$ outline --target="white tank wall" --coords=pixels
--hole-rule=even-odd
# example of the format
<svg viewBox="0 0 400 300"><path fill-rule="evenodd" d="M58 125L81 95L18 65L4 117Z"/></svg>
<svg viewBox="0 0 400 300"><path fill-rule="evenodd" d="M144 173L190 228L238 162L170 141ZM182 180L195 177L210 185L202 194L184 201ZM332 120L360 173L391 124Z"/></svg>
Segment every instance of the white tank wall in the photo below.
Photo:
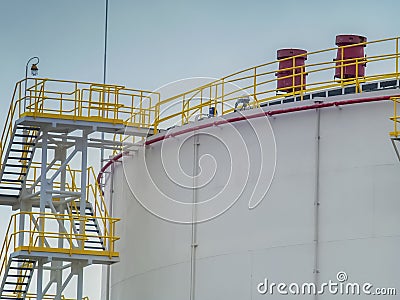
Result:
<svg viewBox="0 0 400 300"><path fill-rule="evenodd" d="M248 210L248 201L256 183L257 166L261 162L256 137L244 122L234 125L244 137L249 152L253 172L241 197L227 212L212 220L197 225L198 241L195 278L196 299L264 299L269 296L257 294L257 284L266 277L275 282L313 282L314 276L315 248L314 244L315 216L314 205L316 189L316 153L317 111L307 111L276 116L270 119L276 137L277 153L277 165L275 177L265 200L256 209ZM360 104L322 109L320 113L319 216L319 282L335 280L337 272L345 271L353 282L371 282L377 287L396 287L400 292L400 266L398 255L400 248L400 201L398 192L400 168L388 135L392 125L388 118L392 112L391 103L385 102ZM168 222L151 214L136 201L125 179L125 173L121 164L116 167L114 175L114 215L122 219L117 228L122 240L118 244L122 262L112 267L111 299L172 300L188 300L190 295L190 268L192 226ZM212 154L217 161L224 161L217 167L220 171L209 185L198 191L199 200L203 200L220 190L229 170L224 152L220 148L220 143L202 135L198 152ZM162 170L159 158L160 142L147 151L150 170L161 169L156 174L156 183L161 184L164 192L181 201L192 202L192 190L176 187ZM137 154L124 160L128 176L133 176L150 200L158 194L146 178ZM187 142L180 152L183 169L189 173L193 165L193 146ZM182 141L183 137L168 139L169 148ZM265 165L271 166L274 160L268 155L263 155ZM283 105L271 108L278 109L295 105L308 105L308 102ZM325 294L317 299L335 299L340 296ZM244 168L247 160L239 161L236 156L234 163ZM293 296L302 299L314 299L314 296ZM209 133L218 132L219 128L209 128ZM229 150L234 153L241 150L234 147ZM265 124L255 122L265 131ZM232 180L242 175L234 173ZM363 96L377 96L375 92ZM328 99L340 100L343 96Z"/></svg>

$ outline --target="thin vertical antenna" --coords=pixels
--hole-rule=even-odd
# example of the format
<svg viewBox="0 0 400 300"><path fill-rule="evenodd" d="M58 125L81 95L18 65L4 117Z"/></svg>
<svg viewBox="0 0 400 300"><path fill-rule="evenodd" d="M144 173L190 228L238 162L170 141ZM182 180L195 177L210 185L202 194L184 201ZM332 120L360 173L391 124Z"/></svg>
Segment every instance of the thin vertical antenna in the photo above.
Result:
<svg viewBox="0 0 400 300"><path fill-rule="evenodd" d="M108 31L108 6L109 8L108 0L105 0L105 18L104 37L104 48L103 67L103 84L107 83L106 82L107 68L107 51ZM105 158L104 148L101 148L101 167L103 167ZM105 135L103 131L101 134L101 140L105 140Z"/></svg>
<svg viewBox="0 0 400 300"><path fill-rule="evenodd" d="M105 0L105 21L104 40L104 52L103 71L103 84L107 83L106 82L106 78L107 62L107 49L108 31L108 0Z"/></svg>
<svg viewBox="0 0 400 300"><path fill-rule="evenodd" d="M104 39L104 50L103 71L103 84L107 83L106 82L107 68L107 53L108 31L108 11L109 5L108 0L105 0L105 18ZM110 288L111 268L109 264L107 267L106 265L106 292L105 290L106 296L106 300L110 300ZM104 148L101 148L101 167L105 166L104 165L104 161L105 157ZM102 131L101 135L101 139L104 140L106 135ZM111 214L112 216L112 211Z"/></svg>

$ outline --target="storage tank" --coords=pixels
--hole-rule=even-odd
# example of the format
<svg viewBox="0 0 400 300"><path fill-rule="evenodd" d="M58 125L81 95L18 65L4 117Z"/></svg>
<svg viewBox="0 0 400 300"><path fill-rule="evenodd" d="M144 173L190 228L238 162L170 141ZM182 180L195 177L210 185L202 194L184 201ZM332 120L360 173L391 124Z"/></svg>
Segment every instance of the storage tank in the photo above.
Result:
<svg viewBox="0 0 400 300"><path fill-rule="evenodd" d="M115 164L113 173L109 176L107 189L111 191L114 215L121 218L117 231L122 238L118 245L122 261L111 268L110 299L172 300L203 299L332 299L353 297L339 293L333 294L325 290L321 295L285 295L278 293L275 286L274 294L262 293L266 282L292 284L315 283L317 287L332 280L337 283L371 283L374 288L399 288L400 266L397 258L400 247L400 202L398 196L400 167L389 139L391 106L388 96L398 94L399 90L384 90L366 93L336 96L283 104L229 114L219 118L208 118L150 137L145 147L139 147L123 158L123 163ZM386 299L396 299L394 295Z"/></svg>

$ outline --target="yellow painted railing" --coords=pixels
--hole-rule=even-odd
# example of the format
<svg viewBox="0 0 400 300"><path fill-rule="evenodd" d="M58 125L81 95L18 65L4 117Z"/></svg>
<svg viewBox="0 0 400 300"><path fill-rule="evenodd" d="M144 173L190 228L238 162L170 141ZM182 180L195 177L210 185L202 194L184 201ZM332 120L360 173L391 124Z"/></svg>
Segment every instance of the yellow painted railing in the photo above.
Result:
<svg viewBox="0 0 400 300"><path fill-rule="evenodd" d="M94 83L73 81L45 79L29 78L20 81L16 83L13 93L12 100L6 119L3 131L1 136L0 155L1 161L3 161L5 149L12 133L15 120L23 116L65 119L85 121L104 122L116 124L121 124L144 128L150 128L156 119L157 109L156 103L161 99L159 93L142 90L130 89L123 86Z"/></svg>
<svg viewBox="0 0 400 300"><path fill-rule="evenodd" d="M134 126L147 128L151 125L155 115L154 106L159 99L159 95L153 92L125 88L124 86L59 80L43 79L28 79L27 95L19 95L17 101L23 100L24 115L39 117L55 117L66 119L107 122L116 123L124 123L128 122Z"/></svg>
<svg viewBox="0 0 400 300"><path fill-rule="evenodd" d="M8 226L5 239L0 254L0 274L3 274L8 262L9 253L22 250L30 252L34 251L39 252L63 253L71 255L76 254L101 256L118 257L119 253L115 251L115 242L120 238L115 235L115 223L120 220L116 218L103 218L92 216L86 216L66 214L38 213L34 212L20 212L13 215ZM108 234L98 234L85 231L86 225L93 221L95 218L99 224L101 222L106 222L108 230ZM103 241L103 245L105 249L85 249L84 241L91 239L100 239ZM19 230L19 224L20 218L24 218L25 228ZM75 222L80 222L82 230L76 232L74 225ZM58 244L62 239L62 245Z"/></svg>
<svg viewBox="0 0 400 300"><path fill-rule="evenodd" d="M398 123L400 123L400 117L399 113L400 113L398 105L399 107L400 105L400 97L394 97L390 99L393 101L394 108L393 109L393 115L390 119L393 121L394 127L393 131L391 133L390 131L390 136L396 137L396 138L400 136L400 129Z"/></svg>
<svg viewBox="0 0 400 300"><path fill-rule="evenodd" d="M103 193L97 181L96 175L93 167L88 167L87 172L86 201L92 204L93 214L96 217L100 220L99 225L100 229L105 235L109 235L109 229L107 226L107 220L111 217L108 211L106 202L105 201ZM32 194L38 194L40 191L40 169L41 171L40 163L36 162L32 162L26 183L28 189L32 187ZM76 184L77 178L81 176L82 170L72 169L68 164L66 168L65 189L67 191L80 193L80 187ZM78 211L79 199L70 202L70 205ZM53 188L60 189L61 185L61 182L56 180L53 184ZM56 171L60 166L59 164L55 164L49 171ZM52 199L55 201L60 201L60 199Z"/></svg>
<svg viewBox="0 0 400 300"><path fill-rule="evenodd" d="M361 84L386 79L399 79L399 61L400 57L399 48L399 37L395 37L348 46L317 51L307 53L307 63L301 68L295 66L295 59L304 56L304 54L289 58L266 63L237 72L199 87L161 101L156 104L158 113L154 128L185 124L201 115L208 115L208 108L214 108L219 115L233 112L237 100L246 96L250 99L249 107L256 107L264 103L289 97L296 97L302 101L305 95L316 91L334 88L354 87L356 93L362 93ZM343 51L347 48L360 46L365 44L368 55L357 59L336 59L338 51ZM355 78L343 79L334 78L335 73L339 68L342 75L343 69L350 66L354 66L356 71ZM289 87L289 91L285 92L277 88L277 81L291 78L294 84L296 78L301 78L300 84ZM278 63L284 60L293 60L291 68L279 69ZM358 76L358 66L366 64L366 76ZM277 72L284 72L287 71L289 75L276 78ZM303 77L308 79L303 83Z"/></svg>

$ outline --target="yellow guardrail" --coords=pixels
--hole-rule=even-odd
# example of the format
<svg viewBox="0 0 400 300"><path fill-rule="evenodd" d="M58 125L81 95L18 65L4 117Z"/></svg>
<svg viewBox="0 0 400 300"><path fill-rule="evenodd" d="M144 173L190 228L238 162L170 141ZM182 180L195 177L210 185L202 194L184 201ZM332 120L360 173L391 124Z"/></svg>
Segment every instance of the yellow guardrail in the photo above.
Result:
<svg viewBox="0 0 400 300"><path fill-rule="evenodd" d="M32 83L27 87L27 93L26 97L22 95L18 97L17 101L23 100L23 104L24 112L20 115L25 115L37 117L56 117L66 119L107 122L116 123L126 123L129 119L129 123L133 126L144 127L148 128L154 119L155 111L154 105L159 99L159 94L141 90L130 89L123 86L93 83L60 80L42 79L27 79L28 83Z"/></svg>
<svg viewBox="0 0 400 300"><path fill-rule="evenodd" d="M156 103L160 100L160 94L155 92L125 88L124 86L84 82L75 81L44 79L42 78L29 78L17 82L14 89L11 104L6 119L5 125L0 140L0 157L3 162L5 149L12 133L15 120L23 116L65 119L100 122L129 125L135 127L150 128L156 119L157 109Z"/></svg>
<svg viewBox="0 0 400 300"><path fill-rule="evenodd" d="M399 36L380 40L316 51L266 63L243 70L167 99L160 100L160 93L125 88L124 86L62 80L40 79L28 79L20 81L15 86L12 102L1 139L0 155L3 155L5 144L10 135L15 119L24 115L29 116L118 123L145 128L154 128L155 133L162 123L166 127L188 123L199 115L207 115L210 107L214 108L220 116L234 111L235 102L246 94L250 99L249 107L257 107L263 103L288 97L297 97L302 101L306 94L325 89L354 85L356 94L362 92L360 85L364 83L393 78L399 79ZM358 58L336 59L337 51L343 51L347 48L361 46L367 46L367 56ZM333 78L338 68L342 74L343 69L354 65L356 72L355 78L343 79ZM278 80L292 79L293 86L283 89L277 88ZM303 67L296 66L295 59L307 55L307 61ZM279 69L279 63L286 60L293 60L291 68ZM367 76L358 76L358 66L367 64ZM289 74L277 78L277 72ZM294 84L299 77L301 81L298 85ZM307 78L305 83L302 78Z"/></svg>
<svg viewBox="0 0 400 300"><path fill-rule="evenodd" d="M396 137L396 138L400 136L400 130L398 124L399 122L400 124L400 114L399 116L400 111L399 111L398 107L400 104L400 97L394 97L390 99L393 101L393 116L389 118L393 121L394 127L392 132L390 132L390 136Z"/></svg>
<svg viewBox="0 0 400 300"><path fill-rule="evenodd" d="M6 232L6 236L0 252L0 274L3 274L7 265L10 253L17 251L61 253L72 255L76 254L100 256L118 257L119 253L115 251L115 242L120 239L115 234L115 223L120 220L116 218L104 218L93 216L87 216L68 214L60 214L29 212L20 212L12 215ZM100 223L106 221L107 234L98 234L85 231L87 225L95 219ZM104 249L85 249L84 242L90 239L102 239ZM20 218L25 218L25 227L23 230L19 229ZM79 221L81 230L76 233L74 223ZM63 246L59 244L60 240L63 240Z"/></svg>
<svg viewBox="0 0 400 300"><path fill-rule="evenodd" d="M92 203L93 215L101 220L99 224L100 230L106 235L110 234L107 225L107 220L111 218L111 215L109 214L102 190L98 184L95 172L93 167L89 167L87 171L86 202ZM40 175L41 167L39 162L32 162L26 183L28 189L32 187L32 194L38 194L40 191ZM82 171L77 169L72 169L68 164L66 167L65 190L72 192L80 192L81 188L76 185L76 179L81 175ZM78 211L79 199L70 202L70 205ZM61 185L60 181L53 181L53 188L60 189ZM48 171L57 171L61 164L54 164ZM61 201L57 197L54 201Z"/></svg>
<svg viewBox="0 0 400 300"><path fill-rule="evenodd" d="M263 103L288 97L297 97L302 101L306 94L325 89L354 85L356 93L362 93L360 84L391 78L399 79L400 75L399 70L399 37L395 37L363 43L311 52L284 59L274 61L249 68L235 73L188 91L161 101L155 105L158 112L154 126L155 130L162 124L168 124L164 127L184 124L192 120L199 115L208 115L208 110L211 106L221 115L233 112L236 101L244 96L249 97L250 101L249 107L257 107ZM347 48L360 46L365 44L368 55L360 58L342 59L336 59L337 51L343 51ZM344 67L354 66L357 73L355 78L343 79L335 79L334 74L339 68L342 75ZM277 81L289 78L295 83L295 78L301 78L300 84L291 86L288 92L282 92L282 89L277 88ZM303 67L296 66L294 59L307 55L307 62ZM293 60L292 67L280 70L278 64L285 60ZM366 70L368 75L358 77L358 66L367 64ZM276 78L277 72L287 72L289 75ZM177 103L181 107L174 107ZM303 78L308 77L304 83Z"/></svg>

